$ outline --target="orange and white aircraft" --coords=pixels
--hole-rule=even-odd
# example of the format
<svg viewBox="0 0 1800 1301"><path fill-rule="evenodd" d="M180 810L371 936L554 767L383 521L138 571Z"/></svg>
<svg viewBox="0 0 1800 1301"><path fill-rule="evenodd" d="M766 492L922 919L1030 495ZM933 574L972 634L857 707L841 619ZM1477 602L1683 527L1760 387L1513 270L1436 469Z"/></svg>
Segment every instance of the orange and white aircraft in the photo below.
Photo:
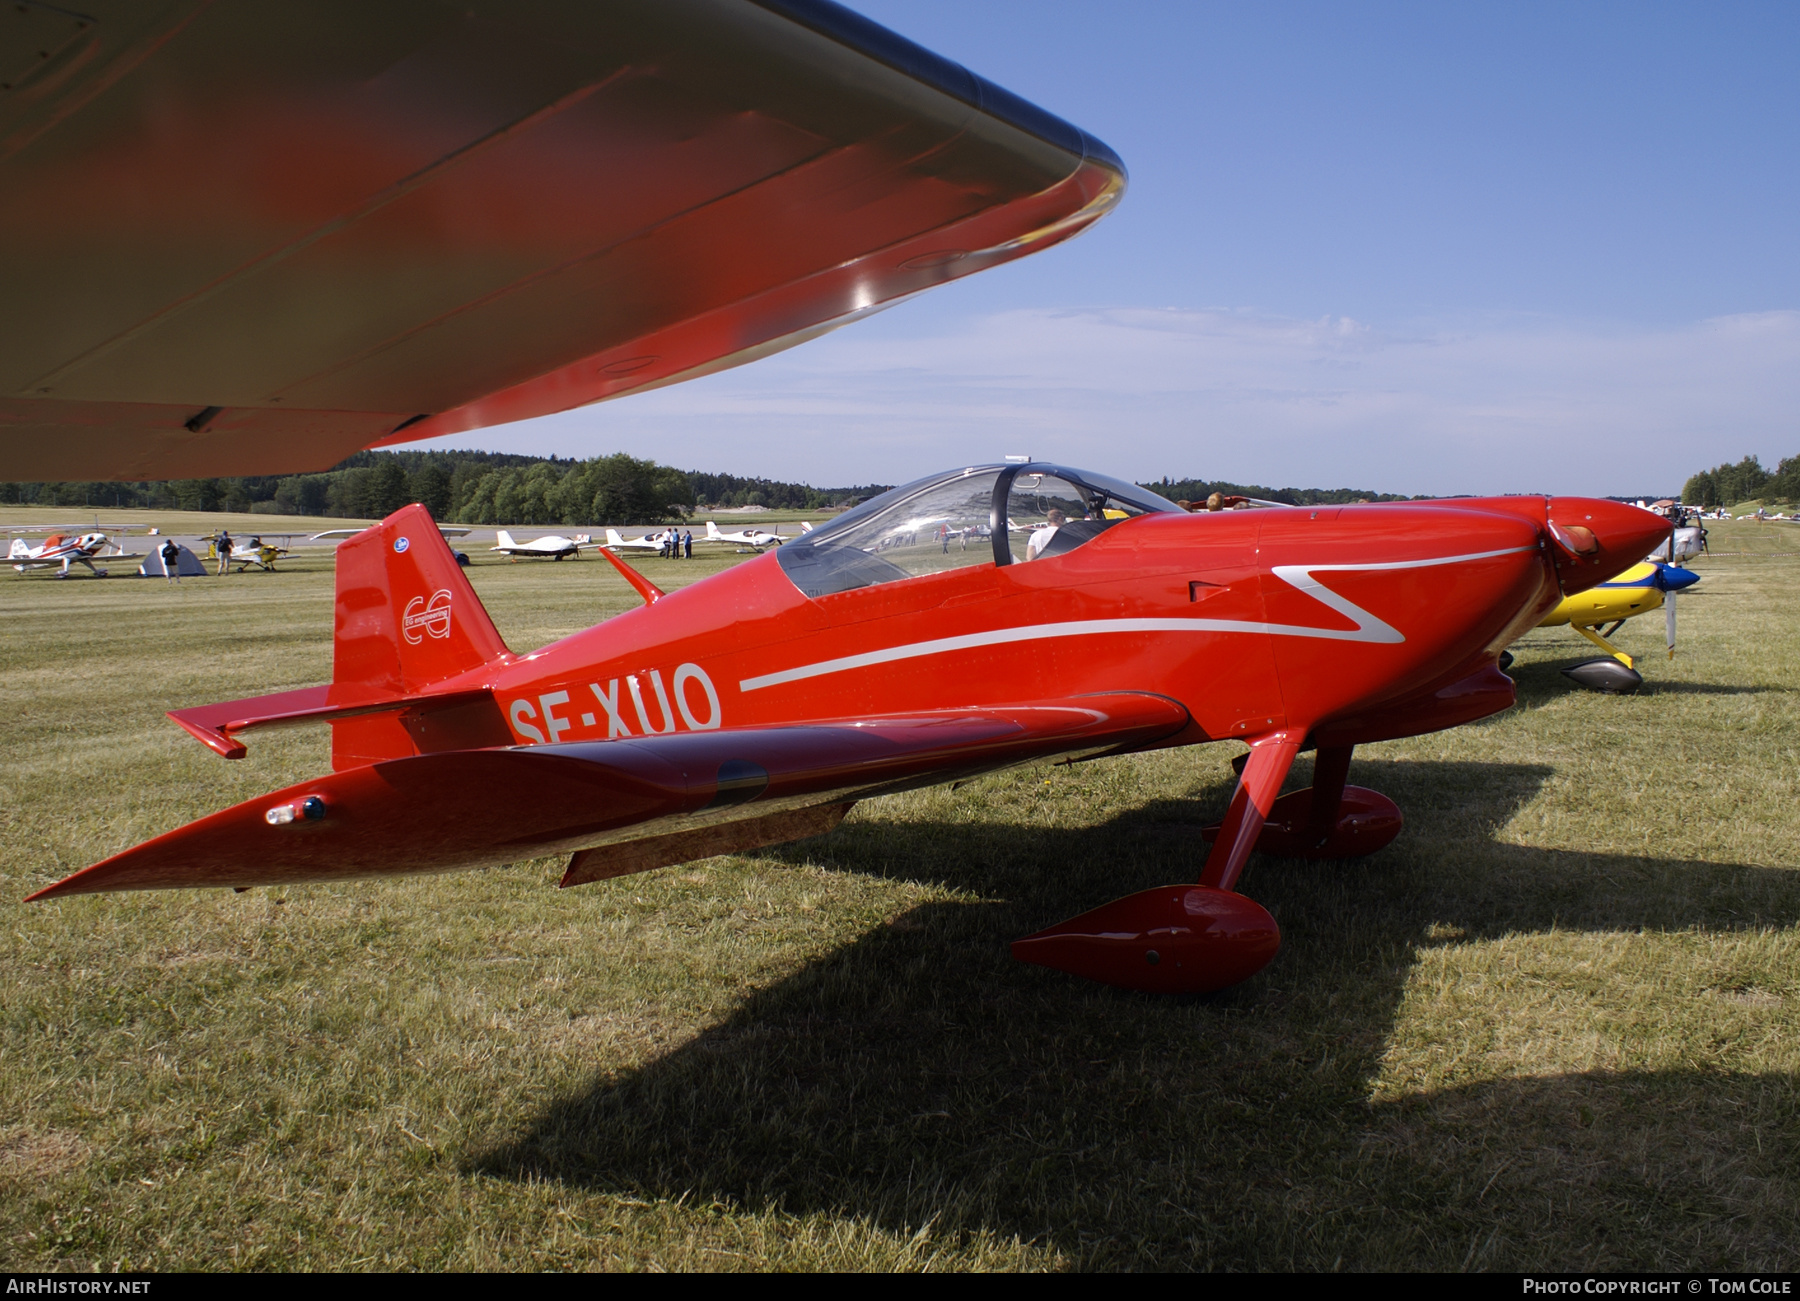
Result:
<svg viewBox="0 0 1800 1301"><path fill-rule="evenodd" d="M95 562L124 562L144 559L143 553L127 553L114 542L111 553L103 550L112 540L107 533L97 531L77 535L53 534L37 547L32 547L21 538L15 537L10 546L8 560L16 571L23 573L34 569L55 568L60 579L69 577L71 564L81 564L97 577L108 577L108 568L96 567Z"/></svg>

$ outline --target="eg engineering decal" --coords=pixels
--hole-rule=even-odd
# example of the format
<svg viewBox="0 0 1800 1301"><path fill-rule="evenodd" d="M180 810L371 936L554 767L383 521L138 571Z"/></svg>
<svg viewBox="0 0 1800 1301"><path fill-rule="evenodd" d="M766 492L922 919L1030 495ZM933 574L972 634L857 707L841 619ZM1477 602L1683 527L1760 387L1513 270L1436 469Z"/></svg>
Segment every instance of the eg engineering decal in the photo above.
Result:
<svg viewBox="0 0 1800 1301"><path fill-rule="evenodd" d="M416 645L421 643L424 635L446 640L450 635L452 620L452 595L448 589L440 589L430 597L429 602L423 597L415 597L406 605L401 622L403 635L408 643Z"/></svg>

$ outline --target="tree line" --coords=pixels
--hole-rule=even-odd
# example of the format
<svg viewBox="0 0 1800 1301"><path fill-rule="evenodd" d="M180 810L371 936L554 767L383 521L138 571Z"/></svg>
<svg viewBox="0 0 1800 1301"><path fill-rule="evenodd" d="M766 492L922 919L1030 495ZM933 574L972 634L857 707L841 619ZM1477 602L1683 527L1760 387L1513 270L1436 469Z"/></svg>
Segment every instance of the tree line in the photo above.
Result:
<svg viewBox="0 0 1800 1301"><path fill-rule="evenodd" d="M1732 505L1751 500L1792 502L1800 500L1800 456L1784 457L1772 473L1753 454L1734 464L1722 464L1710 470L1702 471L1689 478L1682 490L1682 501L1688 505L1706 508Z"/></svg>
<svg viewBox="0 0 1800 1301"><path fill-rule="evenodd" d="M1240 496L1300 506L1352 504L1357 502L1400 501L1413 499L1404 495L1379 493L1358 489L1282 488L1193 479L1172 480L1166 477L1158 481L1141 485L1170 500L1195 502L1203 501L1215 492L1228 496Z"/></svg>
<svg viewBox="0 0 1800 1301"><path fill-rule="evenodd" d="M404 451L359 451L328 471L310 474L143 482L0 483L0 503L92 508L127 507L378 519L408 503L422 502L439 521L483 525L661 524L685 520L698 509L743 506L824 511L849 505L886 490L888 484L819 489L803 484L677 469L621 453L584 459L467 451Z"/></svg>
<svg viewBox="0 0 1800 1301"><path fill-rule="evenodd" d="M598 523L652 525L682 521L705 509L749 506L824 512L852 505L892 486L875 484L835 488L674 468L620 453L579 460L480 451L359 451L328 471L308 474L123 483L0 483L0 503L89 508L126 507L378 519L411 502L422 502L439 521L476 525L556 526ZM1228 482L1165 478L1141 485L1173 500L1203 501L1214 491L1300 505L1402 500L1407 497L1359 489L1277 488Z"/></svg>

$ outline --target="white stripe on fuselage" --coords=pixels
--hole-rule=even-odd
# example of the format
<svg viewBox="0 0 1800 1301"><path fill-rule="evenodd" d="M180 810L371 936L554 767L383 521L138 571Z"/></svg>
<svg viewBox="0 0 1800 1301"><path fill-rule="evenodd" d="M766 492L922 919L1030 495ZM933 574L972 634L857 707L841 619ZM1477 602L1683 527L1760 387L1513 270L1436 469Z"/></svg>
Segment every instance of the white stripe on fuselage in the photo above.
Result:
<svg viewBox="0 0 1800 1301"><path fill-rule="evenodd" d="M1271 571L1279 578L1350 620L1357 626L1347 630L1251 621L1204 618L1134 618L1089 620L1028 625L900 645L828 660L740 680L739 691L744 692L886 663L980 647L1063 637L1152 632L1210 632L1251 633L1385 644L1404 643L1404 634L1311 577L1318 572L1395 571L1447 565L1533 551L1536 547L1526 546L1424 560L1351 564L1278 565Z"/></svg>

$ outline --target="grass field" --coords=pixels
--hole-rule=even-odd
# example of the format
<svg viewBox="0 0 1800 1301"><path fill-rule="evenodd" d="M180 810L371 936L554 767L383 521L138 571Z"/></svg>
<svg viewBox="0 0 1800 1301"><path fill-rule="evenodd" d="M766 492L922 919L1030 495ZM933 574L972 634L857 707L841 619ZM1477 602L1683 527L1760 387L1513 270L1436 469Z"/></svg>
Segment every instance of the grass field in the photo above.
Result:
<svg viewBox="0 0 1800 1301"><path fill-rule="evenodd" d="M1663 660L1659 615L1623 630L1648 683L1631 699L1580 693L1556 669L1592 651L1564 628L1533 633L1518 649L1519 707L1479 726L1360 750L1352 779L1395 797L1409 825L1391 848L1354 865L1253 861L1242 886L1280 919L1286 944L1272 967L1237 991L1186 1001L1121 994L1009 960L1007 940L1121 894L1198 874L1196 832L1227 800L1233 745L1036 769L863 805L830 837L558 893L554 862L401 883L91 897L26 907L26 892L149 835L328 767L323 729L253 736L248 760L226 765L161 718L165 709L311 684L330 676L330 563L208 581L0 579L0 830L5 838L0 1029L0 1268L1679 1268L1793 1270L1800 1261L1800 976L1800 528L1715 525L1703 583L1683 595L1681 657ZM471 578L515 650L528 649L627 607L631 593L601 562L476 565ZM666 586L711 572L734 557L643 565Z"/></svg>

